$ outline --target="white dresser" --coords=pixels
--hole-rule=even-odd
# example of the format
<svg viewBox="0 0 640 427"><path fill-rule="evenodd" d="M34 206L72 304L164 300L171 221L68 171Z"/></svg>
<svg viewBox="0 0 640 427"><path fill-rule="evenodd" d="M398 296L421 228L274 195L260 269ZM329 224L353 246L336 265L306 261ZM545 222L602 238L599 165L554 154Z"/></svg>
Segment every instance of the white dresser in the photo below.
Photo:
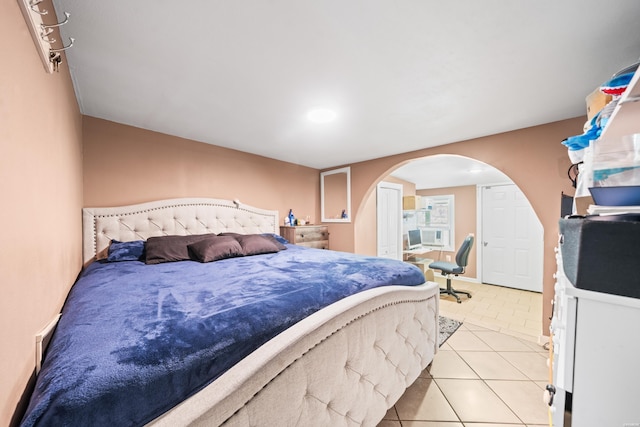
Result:
<svg viewBox="0 0 640 427"><path fill-rule="evenodd" d="M552 366L553 372L553 385L556 391L553 401L552 410L554 426L593 427L619 426L624 427L640 426L640 299L608 294L581 289L574 287L564 274L561 253L557 251L558 270L556 274L554 313L551 323L554 351Z"/></svg>

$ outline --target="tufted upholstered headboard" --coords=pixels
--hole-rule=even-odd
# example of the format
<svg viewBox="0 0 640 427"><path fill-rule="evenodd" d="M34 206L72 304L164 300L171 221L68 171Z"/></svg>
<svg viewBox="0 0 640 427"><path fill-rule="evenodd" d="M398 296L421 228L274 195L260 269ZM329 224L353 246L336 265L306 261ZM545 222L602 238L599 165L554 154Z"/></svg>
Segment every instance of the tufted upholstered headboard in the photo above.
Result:
<svg viewBox="0 0 640 427"><path fill-rule="evenodd" d="M204 198L180 198L163 200L127 206L83 209L83 264L89 263L97 254L106 249L112 239L121 241L144 240L152 236L201 234L210 233L235 232L244 234L261 233L278 233L279 220L277 211L261 209L242 204L236 201Z"/></svg>

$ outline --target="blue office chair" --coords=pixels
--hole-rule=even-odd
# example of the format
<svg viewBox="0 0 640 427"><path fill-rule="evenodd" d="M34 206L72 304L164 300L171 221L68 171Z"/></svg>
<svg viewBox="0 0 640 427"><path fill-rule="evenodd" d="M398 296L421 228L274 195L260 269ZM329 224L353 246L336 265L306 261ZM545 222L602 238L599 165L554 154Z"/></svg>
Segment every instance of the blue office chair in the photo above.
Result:
<svg viewBox="0 0 640 427"><path fill-rule="evenodd" d="M455 259L456 263L437 261L430 264L429 268L436 270L440 270L442 275L446 277L446 289L440 289L440 294L446 294L454 296L458 303L462 303L458 294L463 294L471 298L471 294L466 291L459 291L452 288L451 281L451 275L457 276L460 274L464 274L468 261L468 257L474 241L473 235L468 235L463 242L456 255Z"/></svg>

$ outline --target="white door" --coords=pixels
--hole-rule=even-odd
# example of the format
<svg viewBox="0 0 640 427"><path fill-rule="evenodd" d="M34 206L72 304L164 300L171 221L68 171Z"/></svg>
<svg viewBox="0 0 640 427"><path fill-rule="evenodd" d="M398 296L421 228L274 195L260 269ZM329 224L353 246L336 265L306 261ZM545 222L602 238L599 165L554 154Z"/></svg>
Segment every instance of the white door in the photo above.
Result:
<svg viewBox="0 0 640 427"><path fill-rule="evenodd" d="M399 184L380 182L377 187L377 255L382 257L402 260L402 195L403 187Z"/></svg>
<svg viewBox="0 0 640 427"><path fill-rule="evenodd" d="M543 254L543 227L525 196L515 184L482 187L482 240L480 248L482 252L482 282L492 284L538 292L542 292Z"/></svg>

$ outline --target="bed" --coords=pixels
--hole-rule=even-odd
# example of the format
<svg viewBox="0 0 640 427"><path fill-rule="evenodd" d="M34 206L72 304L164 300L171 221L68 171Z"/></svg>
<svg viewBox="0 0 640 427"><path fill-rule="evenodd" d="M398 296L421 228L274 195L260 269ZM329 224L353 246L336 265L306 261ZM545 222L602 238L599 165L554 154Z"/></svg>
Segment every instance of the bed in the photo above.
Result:
<svg viewBox="0 0 640 427"><path fill-rule="evenodd" d="M235 201L191 198L166 200L113 208L87 208L83 210L83 253L85 265L63 308L62 315L43 362L23 425L87 425L328 426L375 425L432 360L437 349L439 292L436 283L425 283L421 271L409 263L291 245L278 236L278 212L251 207ZM148 262L158 244L175 238L159 236L187 236L174 239L199 238L189 245L189 258L183 262L144 263L136 251L142 247ZM211 254L205 240L239 244L246 251L251 242L269 240L279 249L222 258L209 263L192 257Z"/></svg>

